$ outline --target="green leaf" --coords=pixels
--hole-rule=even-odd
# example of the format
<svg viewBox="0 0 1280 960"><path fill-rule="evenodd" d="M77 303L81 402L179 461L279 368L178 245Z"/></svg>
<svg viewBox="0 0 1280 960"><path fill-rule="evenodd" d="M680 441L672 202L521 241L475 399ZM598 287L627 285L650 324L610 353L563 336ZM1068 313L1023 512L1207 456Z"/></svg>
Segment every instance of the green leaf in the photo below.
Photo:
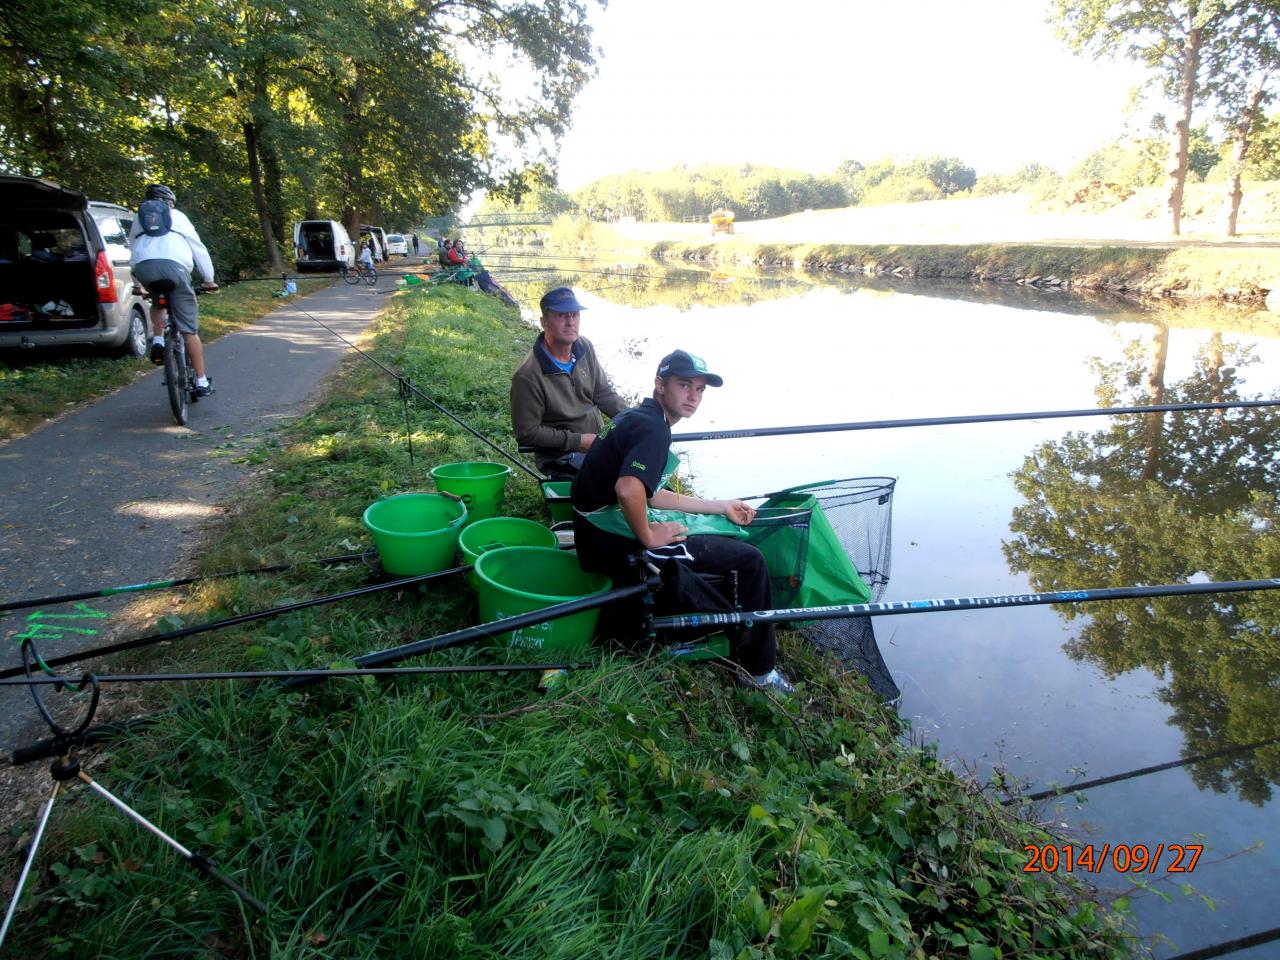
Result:
<svg viewBox="0 0 1280 960"><path fill-rule="evenodd" d="M505 822L500 818L487 818L483 823L483 829L487 843L492 849L496 850L502 846L507 836L507 828Z"/></svg>
<svg viewBox="0 0 1280 960"><path fill-rule="evenodd" d="M779 929L779 938L785 948L796 951L801 950L808 946L822 910L826 896L826 888L813 888L792 903L783 911Z"/></svg>
<svg viewBox="0 0 1280 960"><path fill-rule="evenodd" d="M881 958L887 956L889 951L889 937L887 931L879 930L870 931L868 935L868 944L872 958Z"/></svg>
<svg viewBox="0 0 1280 960"><path fill-rule="evenodd" d="M996 954L994 950L989 946L982 944L969 943L969 952L970 960L995 960Z"/></svg>

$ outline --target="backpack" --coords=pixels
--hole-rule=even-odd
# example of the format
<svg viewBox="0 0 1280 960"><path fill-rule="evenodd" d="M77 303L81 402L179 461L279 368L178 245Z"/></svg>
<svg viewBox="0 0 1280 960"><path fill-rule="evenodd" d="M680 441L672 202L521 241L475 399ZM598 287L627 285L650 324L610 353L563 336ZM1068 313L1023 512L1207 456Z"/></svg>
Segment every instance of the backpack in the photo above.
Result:
<svg viewBox="0 0 1280 960"><path fill-rule="evenodd" d="M172 230L172 220L170 208L167 201L156 198L144 200L138 209L138 220L142 232L149 236L156 237L164 236Z"/></svg>

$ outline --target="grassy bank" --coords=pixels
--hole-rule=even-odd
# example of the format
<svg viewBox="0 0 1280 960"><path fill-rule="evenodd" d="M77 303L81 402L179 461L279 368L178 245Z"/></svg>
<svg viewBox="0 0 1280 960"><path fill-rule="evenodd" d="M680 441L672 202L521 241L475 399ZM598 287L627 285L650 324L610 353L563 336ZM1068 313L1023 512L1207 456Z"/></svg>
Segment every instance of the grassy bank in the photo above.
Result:
<svg viewBox="0 0 1280 960"><path fill-rule="evenodd" d="M25 434L47 420L107 394L153 369L148 360L129 358L113 358L88 348L57 348L25 351L9 351L0 358L0 440ZM268 283L243 283L227 287L215 295L200 300L201 339L210 343L226 333L248 326L280 305L280 299L272 297L273 285ZM298 282L300 295L329 285L332 280L304 280Z"/></svg>
<svg viewBox="0 0 1280 960"><path fill-rule="evenodd" d="M271 917L259 920L136 827L84 796L59 808L29 895L17 917L18 955L384 958L389 956L707 958L1120 956L1125 945L1104 908L1079 897L1066 875L1024 873L1023 844L1055 842L901 736L898 718L802 644L787 638L782 657L804 687L788 702L737 689L716 665L696 666L601 646L550 695L539 695L527 674L344 680L289 694L222 684L149 686L154 703L181 709L86 762L88 771L185 844L210 850L228 873L272 905ZM342 553L365 545L360 512L380 495L425 487L429 465L490 455L482 445L419 404L411 412L413 462L394 380L356 357L345 364L326 401L249 456L260 472L204 555L205 570ZM532 331L496 301L461 288L409 291L394 300L367 347L485 435L506 438L508 376L532 340ZM292 667L332 663L474 622L473 598L462 582L376 595L167 647L147 666ZM366 583L364 565L335 570L304 564L286 576L211 580L174 610L183 620L203 620ZM509 483L507 513L544 518L535 484L516 475ZM437 664L493 663L513 654L475 645L432 656Z"/></svg>
<svg viewBox="0 0 1280 960"><path fill-rule="evenodd" d="M738 239L713 243L659 242L648 248L649 256L717 263L741 263L919 279L983 281L1133 293L1151 297L1203 298L1260 303L1273 286L1280 288L1280 250L1242 248L1009 245L991 244L955 245L921 245L761 244Z"/></svg>

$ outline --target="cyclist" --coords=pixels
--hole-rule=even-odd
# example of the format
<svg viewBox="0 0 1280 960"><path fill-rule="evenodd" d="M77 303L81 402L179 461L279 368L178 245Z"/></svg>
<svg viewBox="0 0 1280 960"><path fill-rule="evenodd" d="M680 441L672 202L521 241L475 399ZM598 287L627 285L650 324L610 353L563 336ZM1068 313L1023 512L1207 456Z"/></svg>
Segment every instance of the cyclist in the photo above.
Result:
<svg viewBox="0 0 1280 960"><path fill-rule="evenodd" d="M374 268L373 254L371 245L371 241L366 241L361 244L360 253L358 259L358 266L361 272L372 271Z"/></svg>
<svg viewBox="0 0 1280 960"><path fill-rule="evenodd" d="M198 334L198 312L191 277L193 268L197 268L203 280L203 289L216 290L214 269L207 249L188 217L175 208L176 199L173 191L165 185L151 184L146 189L143 207L148 207L147 201L161 201L168 206L167 218L137 216L130 230L131 264L134 276L151 294L165 293L168 303L168 309L185 340L187 353L195 373L195 395L205 398L214 392L205 370L202 343ZM153 300L150 313L153 331L150 359L157 364L163 364L164 332L164 309Z"/></svg>

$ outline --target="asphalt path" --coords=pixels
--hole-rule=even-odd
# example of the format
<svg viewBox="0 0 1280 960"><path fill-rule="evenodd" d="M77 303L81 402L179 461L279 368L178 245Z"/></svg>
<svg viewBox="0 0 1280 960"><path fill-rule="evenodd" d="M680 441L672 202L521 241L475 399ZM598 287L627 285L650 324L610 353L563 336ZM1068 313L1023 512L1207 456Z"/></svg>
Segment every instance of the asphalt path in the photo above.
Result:
<svg viewBox="0 0 1280 960"><path fill-rule="evenodd" d="M335 285L282 306L252 326L206 345L206 363L216 394L191 406L187 427L174 424L159 367L140 376L136 382L13 441L0 445L0 599L12 601L165 579L188 572L176 568L188 556L197 531L219 517L221 505L250 468L234 452L305 410L322 380L350 350L346 343L299 311L299 307L349 341L358 336L383 308L400 277L385 272L375 287ZM45 658L98 646L121 631L120 613L136 595L86 601L89 614L68 604L0 613L0 666L21 665L17 636L34 631ZM6 751L49 734L25 689L0 688L0 743Z"/></svg>

